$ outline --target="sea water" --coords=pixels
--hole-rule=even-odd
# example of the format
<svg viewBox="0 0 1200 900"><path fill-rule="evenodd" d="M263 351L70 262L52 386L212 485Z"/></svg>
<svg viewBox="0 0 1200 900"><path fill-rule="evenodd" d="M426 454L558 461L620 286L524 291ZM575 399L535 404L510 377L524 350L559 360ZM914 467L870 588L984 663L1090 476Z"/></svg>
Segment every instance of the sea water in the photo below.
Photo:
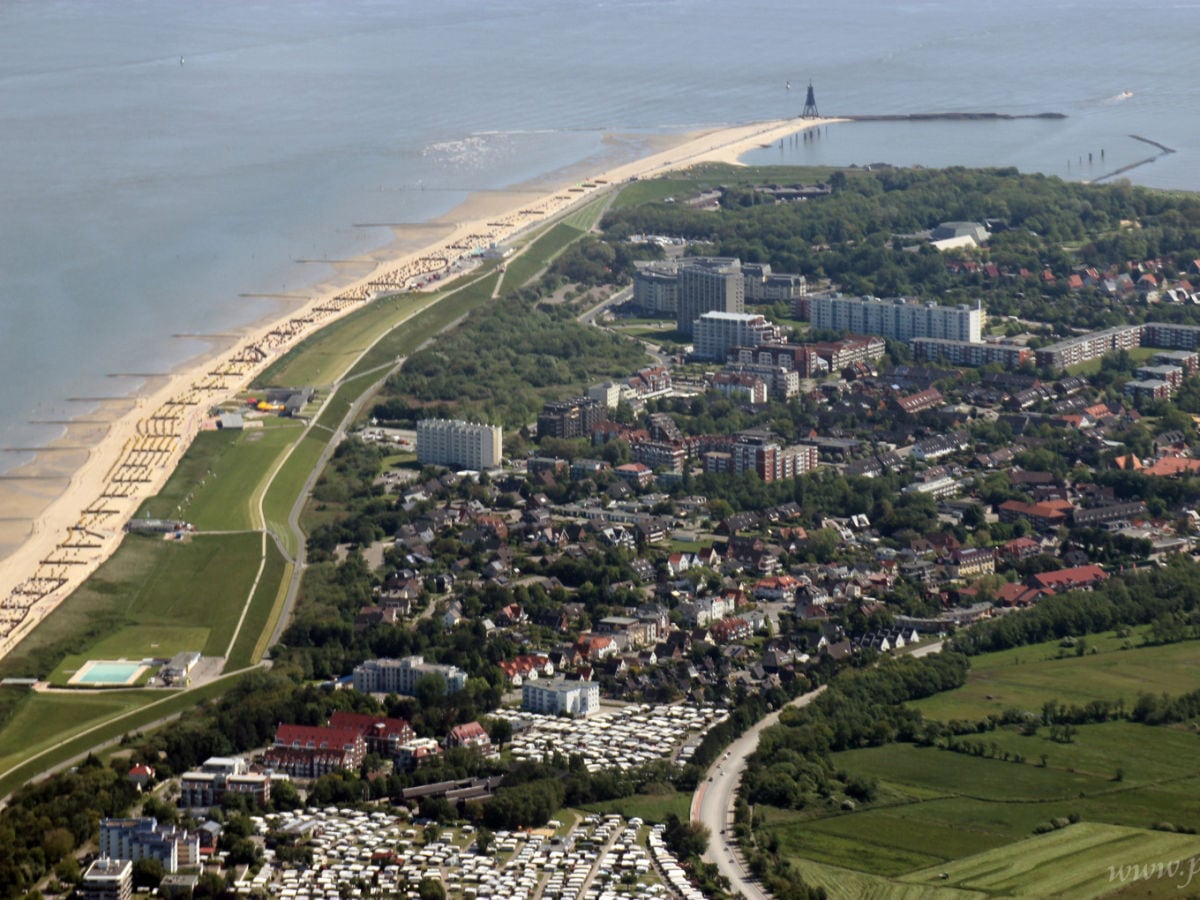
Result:
<svg viewBox="0 0 1200 900"><path fill-rule="evenodd" d="M30 447L53 437L56 429L27 423L82 415L87 405L67 398L119 395L138 388L137 373L164 372L208 346L185 335L230 332L278 309L264 294L300 294L332 272L328 264L296 261L346 259L386 244L392 231L361 224L418 222L445 213L473 191L525 182L584 160L611 161L605 133L654 134L797 115L811 79L822 115L940 112L1065 113L1068 119L978 123L882 123L830 126L818 139L757 150L746 161L850 164L1005 165L1083 180L1158 152L1128 136L1137 133L1179 151L1126 173L1136 184L1196 190L1200 87L1188 67L1198 15L1190 4L1153 0L1135 4L982 0L810 3L791 0L298 0L291 2L156 0L9 0L0 6L0 390L0 447ZM4 453L0 470L26 459L21 453Z"/></svg>

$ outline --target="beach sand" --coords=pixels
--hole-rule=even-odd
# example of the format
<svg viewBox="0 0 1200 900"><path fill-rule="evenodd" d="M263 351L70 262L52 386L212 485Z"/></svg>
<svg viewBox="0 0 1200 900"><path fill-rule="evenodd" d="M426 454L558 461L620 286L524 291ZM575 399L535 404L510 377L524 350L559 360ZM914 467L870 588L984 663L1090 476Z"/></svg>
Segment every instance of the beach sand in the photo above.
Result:
<svg viewBox="0 0 1200 900"><path fill-rule="evenodd" d="M631 145L647 150L643 158L598 172L603 160L588 160L527 185L472 194L462 205L428 224L386 223L395 237L391 244L356 259L333 264L333 274L312 289L277 298L278 312L235 335L209 338L210 348L166 377L147 379L129 400L111 400L64 427L64 433L27 463L0 478L0 622L0 658L116 551L126 523L145 500L159 491L207 417L210 408L244 389L268 364L304 338L376 296L408 288L424 276L445 271L476 249L503 242L632 178L649 178L704 162L736 163L747 150L835 120L796 119L764 122L681 135L609 135L610 146L627 150ZM592 187L574 190L584 178Z"/></svg>

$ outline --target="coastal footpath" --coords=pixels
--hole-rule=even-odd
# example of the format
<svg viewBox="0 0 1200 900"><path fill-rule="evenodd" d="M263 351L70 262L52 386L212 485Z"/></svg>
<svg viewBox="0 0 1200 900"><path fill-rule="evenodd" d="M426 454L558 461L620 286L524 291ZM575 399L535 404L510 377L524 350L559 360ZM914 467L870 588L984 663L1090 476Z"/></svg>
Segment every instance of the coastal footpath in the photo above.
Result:
<svg viewBox="0 0 1200 900"><path fill-rule="evenodd" d="M670 146L575 184L561 184L531 201L527 192L488 196L486 203L471 199L442 222L449 230L425 247L374 264L369 274L341 287L320 286L301 309L254 328L227 350L184 366L112 424L71 477L68 486L35 517L28 537L0 566L0 657L5 656L119 547L125 526L144 502L160 490L209 416L209 410L245 388L275 359L322 328L377 297L410 290L432 275L443 273L484 249L510 241L535 226L627 181L655 176L703 162L738 164L739 156L759 145L840 120L791 118L692 133L664 141Z"/></svg>

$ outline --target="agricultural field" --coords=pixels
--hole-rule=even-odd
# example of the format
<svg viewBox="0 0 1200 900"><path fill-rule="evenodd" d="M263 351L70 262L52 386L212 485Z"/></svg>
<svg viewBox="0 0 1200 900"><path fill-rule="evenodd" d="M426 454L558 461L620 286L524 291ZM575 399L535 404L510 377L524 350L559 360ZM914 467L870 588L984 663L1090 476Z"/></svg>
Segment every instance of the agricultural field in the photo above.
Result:
<svg viewBox="0 0 1200 900"><path fill-rule="evenodd" d="M1196 837L1081 822L1058 831L909 875L902 880L915 884L949 886L980 891L990 895L1080 898L1101 896L1135 882L1129 867L1163 864L1162 877L1152 875L1137 886L1139 897L1142 889L1156 886L1178 892L1189 876L1187 861L1173 878L1164 868L1171 862L1191 859L1196 851Z"/></svg>
<svg viewBox="0 0 1200 900"><path fill-rule="evenodd" d="M912 703L927 717L943 720L962 719L976 720L1014 708L1039 713L1045 701L1054 700L1063 705L1082 705L1093 700L1124 701L1129 709L1141 692L1179 694L1200 688L1200 640L1150 647L1138 647L1141 631L1126 639L1111 635L1088 636L1084 656L1075 656L1073 650L1061 648L1055 641L973 657L965 686ZM1130 641L1134 646L1122 649Z"/></svg>
<svg viewBox="0 0 1200 900"><path fill-rule="evenodd" d="M980 746L983 756L900 743L833 754L836 768L878 781L876 802L854 812L814 805L802 810L756 809L761 833L777 839L781 852L799 865L847 869L867 878L889 878L945 887L1040 896L1097 896L1102 886L1094 864L1097 859L1137 861L1154 859L1154 853L1174 853L1185 837L1151 827L1199 828L1200 810L1194 802L1200 782L1197 736L1189 731L1117 721L1078 727L1070 743L1051 741L1046 731L1028 736L1007 728L957 738ZM1034 830L1073 819L1081 823L1037 837ZM891 896L882 886L861 885L870 895ZM813 883L827 884L819 870ZM832 896L850 896L839 889Z"/></svg>

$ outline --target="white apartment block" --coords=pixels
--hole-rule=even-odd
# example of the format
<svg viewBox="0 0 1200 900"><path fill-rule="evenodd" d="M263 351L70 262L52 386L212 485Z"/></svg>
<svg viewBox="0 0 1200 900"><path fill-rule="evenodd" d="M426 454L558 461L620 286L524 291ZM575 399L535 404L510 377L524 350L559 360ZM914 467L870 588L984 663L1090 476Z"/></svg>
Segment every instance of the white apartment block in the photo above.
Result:
<svg viewBox="0 0 1200 900"><path fill-rule="evenodd" d="M693 329L693 356L702 359L725 361L730 351L738 346L753 347L782 340L780 329L761 315L736 312L711 311L703 314L695 321Z"/></svg>
<svg viewBox="0 0 1200 900"><path fill-rule="evenodd" d="M814 328L863 334L874 334L902 341L909 341L915 338L936 338L977 343L981 341L984 316L982 308L963 305L952 307L940 306L932 302L922 303L904 298L847 297L839 295L813 297L809 302L810 319Z"/></svg>
<svg viewBox="0 0 1200 900"><path fill-rule="evenodd" d="M547 681L526 682L522 687L522 710L549 715L566 714L575 717L585 717L599 710L599 685L594 682L555 680Z"/></svg>
<svg viewBox="0 0 1200 900"><path fill-rule="evenodd" d="M419 421L417 425L417 448L418 462L422 465L437 465L476 470L482 470L500 466L502 457L502 432L499 426L468 422L461 420L430 419Z"/></svg>
<svg viewBox="0 0 1200 900"><path fill-rule="evenodd" d="M366 693L392 693L413 695L420 680L427 675L438 674L445 680L447 692L453 694L465 688L466 673L454 666L425 663L422 656L412 656L401 659L383 658L365 661L353 670L353 685L356 690Z"/></svg>

